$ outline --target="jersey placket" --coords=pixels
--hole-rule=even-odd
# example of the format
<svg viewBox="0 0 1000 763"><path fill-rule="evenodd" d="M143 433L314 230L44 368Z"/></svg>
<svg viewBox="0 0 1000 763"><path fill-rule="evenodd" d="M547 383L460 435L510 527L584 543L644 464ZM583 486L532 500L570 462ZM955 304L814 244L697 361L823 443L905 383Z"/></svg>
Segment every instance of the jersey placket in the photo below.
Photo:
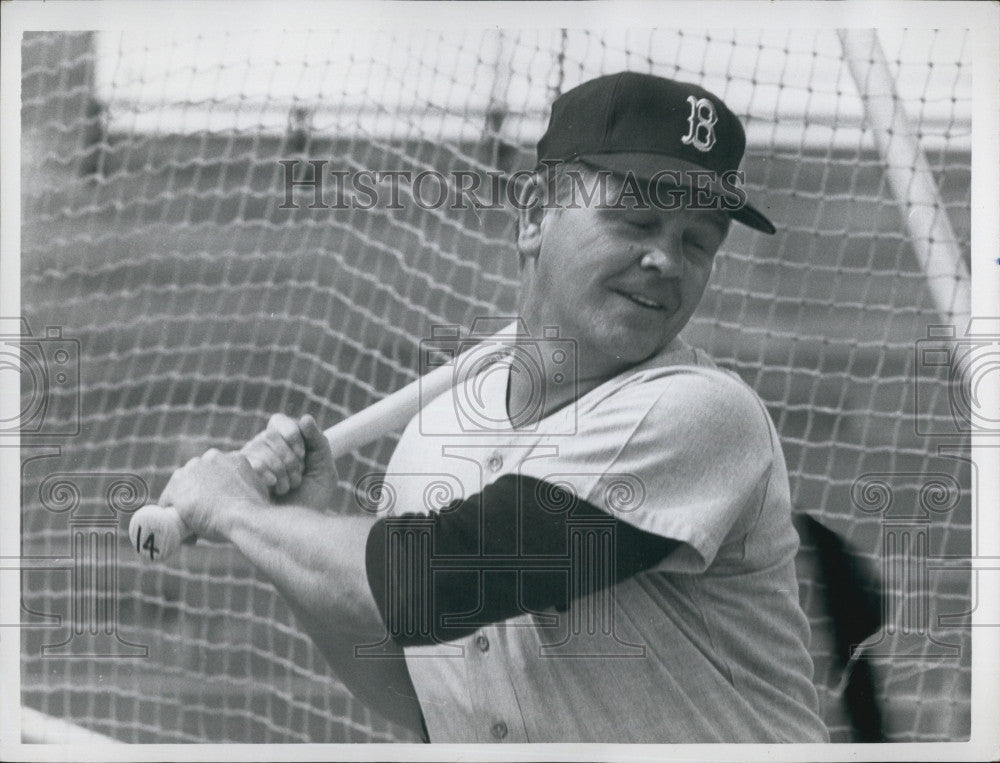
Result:
<svg viewBox="0 0 1000 763"><path fill-rule="evenodd" d="M502 642L497 626L486 626L463 640L470 692L472 698L477 740L481 742L528 742L526 727L513 685L508 674Z"/></svg>
<svg viewBox="0 0 1000 763"><path fill-rule="evenodd" d="M509 650L505 648L506 639L500 629L506 626L486 625L464 639L465 658L477 738L481 742L528 742L526 725L508 668ZM505 474L518 471L520 462L533 451L540 437L536 435L531 437L498 438L493 448L485 448L479 458L484 489ZM491 559L497 562L517 556L521 540L512 535L499 539L483 537L483 573L481 579L484 588L481 595L488 595L486 579L490 574L517 575L516 570L500 571L490 565Z"/></svg>

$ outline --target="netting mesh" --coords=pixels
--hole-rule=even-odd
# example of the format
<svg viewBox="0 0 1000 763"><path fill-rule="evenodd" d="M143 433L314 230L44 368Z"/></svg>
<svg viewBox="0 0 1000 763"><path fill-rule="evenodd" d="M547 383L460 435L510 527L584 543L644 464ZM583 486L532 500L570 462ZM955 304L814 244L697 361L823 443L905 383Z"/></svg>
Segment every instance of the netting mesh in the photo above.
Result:
<svg viewBox="0 0 1000 763"><path fill-rule="evenodd" d="M327 426L416 377L418 341L438 322L469 326L475 317L513 312L517 269L510 210L392 209L310 209L312 190L295 191L299 209L284 209L283 159L322 159L340 170L509 172L529 167L553 97L589 77L628 68L699 82L725 99L747 126L749 193L780 228L772 239L735 227L717 261L713 283L685 336L744 377L763 396L779 428L789 467L795 506L843 535L871 564L882 565L900 507L909 507L910 539L926 532L926 557L970 553L969 466L944 455L913 426L915 401L927 426L947 432L951 419L947 378L922 367L914 348L930 326L954 317L935 302L856 83L835 32L523 31L292 34L149 35L29 33L22 44L22 310L36 336L51 325L80 342L79 435L57 416L74 416L72 399L52 408L24 447L23 554L56 559L24 574L23 703L126 741L377 741L409 738L353 701L295 625L287 607L236 552L220 547L187 548L166 566L137 563L124 534L128 511L96 521L115 475L141 474L154 498L174 468L209 447L235 448L263 427L272 412L310 413ZM962 739L969 733L969 642L960 616L972 607L968 575L930 571L925 588L888 579L889 599L924 605L926 618L890 632L874 665L890 740ZM898 98L932 174L938 212L954 230L955 292L968 291L971 77L963 33L910 31L879 35ZM851 738L838 692L840 678L810 547L800 564L802 596L811 619L821 708L836 741ZM112 618L99 621L82 557L114 560ZM343 486L386 463L394 443L390 437L339 463ZM877 473L894 496L892 517L851 494L855 479ZM921 508L928 472L951 478L958 494L930 512ZM59 471L80 486L76 509L45 495L45 478Z"/></svg>

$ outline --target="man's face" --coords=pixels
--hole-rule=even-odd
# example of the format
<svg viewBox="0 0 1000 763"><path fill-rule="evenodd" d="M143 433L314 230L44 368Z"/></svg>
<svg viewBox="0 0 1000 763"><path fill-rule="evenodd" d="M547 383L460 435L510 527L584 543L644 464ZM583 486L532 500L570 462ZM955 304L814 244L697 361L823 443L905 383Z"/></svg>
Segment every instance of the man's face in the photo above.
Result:
<svg viewBox="0 0 1000 763"><path fill-rule="evenodd" d="M593 205L546 210L538 224L538 251L524 262L522 314L534 327L556 325L562 336L576 340L581 376L610 374L648 358L664 348L685 326L701 299L711 273L715 256L728 231L729 217L721 211L683 208L675 210L658 209L647 200L642 205L625 198L626 208L616 209ZM608 199L615 203L621 181L610 178Z"/></svg>

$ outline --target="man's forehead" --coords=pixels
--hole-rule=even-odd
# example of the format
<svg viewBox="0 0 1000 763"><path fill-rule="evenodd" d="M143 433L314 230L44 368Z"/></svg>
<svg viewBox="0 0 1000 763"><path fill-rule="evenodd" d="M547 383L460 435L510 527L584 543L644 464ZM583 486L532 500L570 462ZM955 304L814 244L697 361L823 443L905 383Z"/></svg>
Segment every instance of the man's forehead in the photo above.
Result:
<svg viewBox="0 0 1000 763"><path fill-rule="evenodd" d="M589 207L612 215L623 212L658 214L690 214L718 229L723 238L727 235L732 218L728 211L720 207L707 191L670 182L668 178L660 178L656 183L633 172L623 173L595 167L582 162L560 164L554 168L557 174L548 176L550 181L558 177L559 181L550 186L542 180L542 185L555 193L553 197L555 208L567 207L572 208Z"/></svg>
<svg viewBox="0 0 1000 763"><path fill-rule="evenodd" d="M704 222L709 224L716 228L721 236L727 235L731 222L731 216L727 213L720 210L682 207L677 210L665 210L661 212L654 207L653 211L668 215L672 214L685 213L691 215L691 219L700 222Z"/></svg>
<svg viewBox="0 0 1000 763"><path fill-rule="evenodd" d="M633 176L609 173L608 180L609 197L618 208L656 212L684 211L698 215L698 219L706 221L718 227L722 233L727 233L732 217L720 208L694 203L695 195L699 193L697 189L664 180L656 183Z"/></svg>

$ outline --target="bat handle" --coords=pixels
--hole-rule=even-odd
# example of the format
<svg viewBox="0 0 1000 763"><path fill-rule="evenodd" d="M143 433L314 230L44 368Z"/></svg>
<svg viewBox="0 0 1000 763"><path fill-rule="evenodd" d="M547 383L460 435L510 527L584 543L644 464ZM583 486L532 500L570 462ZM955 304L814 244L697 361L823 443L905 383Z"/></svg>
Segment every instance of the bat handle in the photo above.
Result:
<svg viewBox="0 0 1000 763"><path fill-rule="evenodd" d="M163 507L151 504L142 507L132 516L129 526L129 536L133 547L140 556L150 562L156 562L164 560L176 552L181 543L194 537L174 508L169 506Z"/></svg>

